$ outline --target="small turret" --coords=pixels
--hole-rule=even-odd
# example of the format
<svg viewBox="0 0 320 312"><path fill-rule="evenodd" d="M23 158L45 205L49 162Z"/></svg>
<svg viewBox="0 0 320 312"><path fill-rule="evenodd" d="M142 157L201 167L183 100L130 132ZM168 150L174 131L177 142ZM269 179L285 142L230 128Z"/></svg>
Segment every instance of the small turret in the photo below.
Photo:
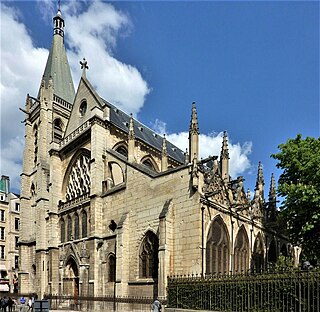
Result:
<svg viewBox="0 0 320 312"><path fill-rule="evenodd" d="M276 204L277 200L276 195L276 188L274 175L272 172L270 187L269 194L269 198L268 211L269 221L275 221L276 215Z"/></svg>
<svg viewBox="0 0 320 312"><path fill-rule="evenodd" d="M58 35L62 37L64 37L64 29L65 23L61 13L60 8L59 8L57 13L55 17L53 18L54 30L54 35Z"/></svg>
<svg viewBox="0 0 320 312"><path fill-rule="evenodd" d="M195 102L193 102L192 105L192 112L190 124L189 133L189 162L192 162L194 158L198 161L199 153L199 130L197 117L196 106Z"/></svg>
<svg viewBox="0 0 320 312"><path fill-rule="evenodd" d="M228 144L227 133L225 130L223 134L223 139L221 152L220 156L221 172L222 177L225 182L229 182L229 153Z"/></svg>
<svg viewBox="0 0 320 312"><path fill-rule="evenodd" d="M164 134L162 143L162 147L161 162L161 171L166 171L168 168L168 161L167 146L165 134Z"/></svg>
<svg viewBox="0 0 320 312"><path fill-rule="evenodd" d="M129 162L133 162L134 161L134 157L135 139L134 124L132 114L131 112L130 117L129 123L128 138L128 160Z"/></svg>
<svg viewBox="0 0 320 312"><path fill-rule="evenodd" d="M259 196L261 200L264 200L264 183L263 170L261 162L259 160L258 171L256 183L255 190L255 197L258 196Z"/></svg>

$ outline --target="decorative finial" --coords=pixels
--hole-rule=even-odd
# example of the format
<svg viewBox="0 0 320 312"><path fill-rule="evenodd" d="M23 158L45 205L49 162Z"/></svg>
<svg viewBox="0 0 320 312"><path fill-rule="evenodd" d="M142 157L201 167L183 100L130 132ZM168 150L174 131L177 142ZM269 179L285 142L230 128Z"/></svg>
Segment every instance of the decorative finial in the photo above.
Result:
<svg viewBox="0 0 320 312"><path fill-rule="evenodd" d="M221 159L229 159L229 153L228 144L227 131L224 131L223 136L223 140L222 144L221 155L220 154Z"/></svg>
<svg viewBox="0 0 320 312"><path fill-rule="evenodd" d="M83 63L81 60L80 63L82 71L82 77L86 77L86 69L90 69L89 68L87 64L87 62L85 58L83 58Z"/></svg>
<svg viewBox="0 0 320 312"><path fill-rule="evenodd" d="M162 156L167 156L167 147L166 136L164 133L163 137L162 146Z"/></svg>
<svg viewBox="0 0 320 312"><path fill-rule="evenodd" d="M60 0L58 0L58 11L60 11Z"/></svg>
<svg viewBox="0 0 320 312"><path fill-rule="evenodd" d="M196 108L196 104L194 101L192 104L192 110L190 126L189 131L190 134L199 134L199 129L197 115Z"/></svg>

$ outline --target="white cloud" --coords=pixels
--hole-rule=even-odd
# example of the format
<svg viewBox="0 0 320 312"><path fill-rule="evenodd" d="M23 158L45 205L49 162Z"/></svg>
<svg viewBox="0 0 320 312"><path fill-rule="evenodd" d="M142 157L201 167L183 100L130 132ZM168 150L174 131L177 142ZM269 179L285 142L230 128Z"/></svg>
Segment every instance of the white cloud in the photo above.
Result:
<svg viewBox="0 0 320 312"><path fill-rule="evenodd" d="M24 25L19 20L19 12L13 9L8 7L2 3L1 6L1 71L0 88L1 110L1 159L0 168L1 174L10 175L11 183L16 192L19 188L19 176L21 172L21 162L23 147L24 126L20 121L24 120L25 116L19 111L19 107L24 107L27 92L35 96L38 91L40 81L48 53L47 49L42 49L34 47L31 39ZM10 32L6 31L10 28Z"/></svg>
<svg viewBox="0 0 320 312"><path fill-rule="evenodd" d="M230 173L231 177L235 178L243 173L247 170L251 168L251 164L248 156L251 154L252 148L252 142L246 142L242 145L239 143L233 143L229 136L228 141L230 161ZM199 142L200 146L200 157L205 158L209 156L219 156L221 151L223 132L217 133L212 132L207 134L200 134ZM188 140L189 132L167 133L166 127L166 123L162 121L157 119L152 127L155 131L161 134L166 134L167 140L171 142L178 147L184 151L189 145Z"/></svg>
<svg viewBox="0 0 320 312"><path fill-rule="evenodd" d="M150 91L147 83L143 78L138 70L133 66L122 62L116 59L113 54L117 44L117 40L120 35L125 35L129 33L132 27L131 21L127 15L120 11L115 9L112 5L96 1L91 4L86 11L80 13L80 8L73 5L71 1L61 8L66 22L66 41L71 50L68 54L71 68L72 68L74 80L78 82L81 74L79 62L85 56L89 66L87 77L97 90L98 94L125 111L136 115L142 107L146 96Z"/></svg>
<svg viewBox="0 0 320 312"><path fill-rule="evenodd" d="M131 28L130 18L120 11L116 10L112 5L100 2L91 2L69 1L61 8L66 22L66 43L71 49L68 53L69 61L73 74L74 81L77 85L81 74L79 62L85 56L91 69L87 73L88 78L97 89L98 93L106 99L117 105L125 111L137 114L143 105L146 96L150 91L147 83L135 67L119 61L112 55L116 47L117 39L120 35L127 35ZM0 81L1 117L1 153L0 172L10 176L14 190L19 190L19 175L22 169L21 164L23 146L24 126L20 123L25 117L23 113L19 112L19 107L24 107L26 94L37 96L40 83L44 70L49 50L35 47L32 40L25 26L20 20L21 14L16 10L1 3L1 77ZM43 18L51 20L53 7L47 5L47 1L39 1L38 4Z"/></svg>

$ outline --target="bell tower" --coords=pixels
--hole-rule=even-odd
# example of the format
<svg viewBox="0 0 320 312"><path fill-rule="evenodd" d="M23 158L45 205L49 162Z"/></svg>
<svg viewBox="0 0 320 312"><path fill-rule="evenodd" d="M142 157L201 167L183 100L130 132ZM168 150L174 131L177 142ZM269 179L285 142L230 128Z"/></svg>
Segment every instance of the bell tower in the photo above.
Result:
<svg viewBox="0 0 320 312"><path fill-rule="evenodd" d="M64 133L70 114L75 94L73 82L64 45L64 32L65 22L59 9L53 20L53 40L37 96L27 95L24 111L26 115L25 128L25 147L23 157L23 167L21 175L21 192L20 267L19 278L20 292L25 293L36 292L41 296L48 291L48 283L55 278L46 273L51 269L47 266L52 260L53 255L57 249L58 240L57 233L57 209L55 201L55 193L52 189L52 179L60 179L59 170L55 166L54 158L59 157L57 153L51 152L58 149L59 143L64 138Z"/></svg>

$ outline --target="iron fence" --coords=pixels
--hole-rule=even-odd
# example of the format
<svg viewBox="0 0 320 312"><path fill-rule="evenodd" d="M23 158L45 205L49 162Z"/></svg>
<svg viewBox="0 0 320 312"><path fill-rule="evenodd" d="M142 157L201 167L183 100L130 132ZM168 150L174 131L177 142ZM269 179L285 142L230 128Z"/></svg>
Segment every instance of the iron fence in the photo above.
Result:
<svg viewBox="0 0 320 312"><path fill-rule="evenodd" d="M93 312L102 311L145 311L150 312L150 307L154 299L151 297L129 296L116 297L110 296L73 296L51 295L44 296L50 301L50 309L55 310L66 309L76 311L95 311ZM166 303L165 301L162 301L162 305Z"/></svg>
<svg viewBox="0 0 320 312"><path fill-rule="evenodd" d="M174 276L168 278L168 307L173 308L195 309L239 312L243 311L258 312L320 312L320 271L292 271L290 272L260 273L258 274L237 274L201 276Z"/></svg>

